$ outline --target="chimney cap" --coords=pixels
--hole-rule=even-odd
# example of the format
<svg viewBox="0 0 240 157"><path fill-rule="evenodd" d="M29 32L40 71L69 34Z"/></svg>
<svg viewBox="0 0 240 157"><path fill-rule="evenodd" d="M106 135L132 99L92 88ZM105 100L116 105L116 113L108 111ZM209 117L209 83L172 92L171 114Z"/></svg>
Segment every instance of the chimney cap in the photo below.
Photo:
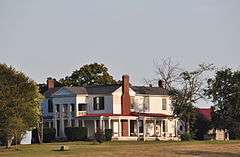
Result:
<svg viewBox="0 0 240 157"><path fill-rule="evenodd" d="M164 81L160 79L158 82L158 86L162 88L164 88Z"/></svg>

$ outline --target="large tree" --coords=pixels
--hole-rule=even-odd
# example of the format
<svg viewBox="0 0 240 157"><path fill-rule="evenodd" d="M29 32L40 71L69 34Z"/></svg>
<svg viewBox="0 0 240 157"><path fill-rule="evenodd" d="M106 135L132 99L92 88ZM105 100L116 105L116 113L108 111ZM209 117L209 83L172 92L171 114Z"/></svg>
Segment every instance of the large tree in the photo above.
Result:
<svg viewBox="0 0 240 157"><path fill-rule="evenodd" d="M64 79L60 79L59 81L62 85L67 86L77 86L96 85L101 85L112 84L116 83L116 82L110 74L109 75L108 68L103 64L94 63L92 64L87 64L83 66L79 69L74 71L73 72L70 76L66 76Z"/></svg>
<svg viewBox="0 0 240 157"><path fill-rule="evenodd" d="M209 79L208 83L209 85L208 89L206 93L212 100L215 105L215 110L213 118L214 125L216 128L229 130L230 134L230 138L235 138L236 136L240 136L240 71L233 71L230 69L223 69L225 70L221 70L217 71L215 76L213 79Z"/></svg>
<svg viewBox="0 0 240 157"><path fill-rule="evenodd" d="M3 137L6 142L6 147L10 147L13 139L17 140L21 138L21 137L26 131L38 126L40 115L40 108L41 96L38 91L38 88L34 81L30 80L26 75L21 72L15 70L15 69L4 64L0 64L0 114L0 136Z"/></svg>
<svg viewBox="0 0 240 157"><path fill-rule="evenodd" d="M178 63L173 62L172 58L163 58L163 59L155 63L155 71L157 75L157 79L153 80L159 80L159 79L164 81L165 85L164 87L168 89L172 98L172 102L175 116L176 115L185 123L185 131L190 132L194 122L196 118L196 109L195 104L201 99L205 98L204 94L204 90L206 86L207 82L207 78L205 76L206 72L213 70L215 68L210 64L208 65L204 64L200 64L197 69L191 70L183 70Z"/></svg>

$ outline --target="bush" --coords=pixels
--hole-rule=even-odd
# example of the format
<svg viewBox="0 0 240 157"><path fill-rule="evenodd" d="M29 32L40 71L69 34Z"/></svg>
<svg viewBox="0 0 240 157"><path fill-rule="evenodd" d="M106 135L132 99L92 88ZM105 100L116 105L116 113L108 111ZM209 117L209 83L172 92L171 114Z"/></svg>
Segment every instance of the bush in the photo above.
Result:
<svg viewBox="0 0 240 157"><path fill-rule="evenodd" d="M87 138L87 128L85 127L68 127L66 128L65 129L65 135L66 135L68 140L74 141L79 140L86 140Z"/></svg>
<svg viewBox="0 0 240 157"><path fill-rule="evenodd" d="M56 130L53 128L44 128L43 131L43 142L51 142L55 140L55 138Z"/></svg>
<svg viewBox="0 0 240 157"><path fill-rule="evenodd" d="M97 132L95 134L95 138L97 142L101 143L105 141L105 137L103 131L101 130L97 130Z"/></svg>
<svg viewBox="0 0 240 157"><path fill-rule="evenodd" d="M111 129L105 129L105 140L107 141L111 141L112 139L113 130Z"/></svg>
<svg viewBox="0 0 240 157"><path fill-rule="evenodd" d="M182 133L181 136L181 140L184 141L188 141L192 140L192 135L190 133L184 132L186 133Z"/></svg>
<svg viewBox="0 0 240 157"><path fill-rule="evenodd" d="M0 135L0 146L5 146L6 144L6 138L2 135Z"/></svg>

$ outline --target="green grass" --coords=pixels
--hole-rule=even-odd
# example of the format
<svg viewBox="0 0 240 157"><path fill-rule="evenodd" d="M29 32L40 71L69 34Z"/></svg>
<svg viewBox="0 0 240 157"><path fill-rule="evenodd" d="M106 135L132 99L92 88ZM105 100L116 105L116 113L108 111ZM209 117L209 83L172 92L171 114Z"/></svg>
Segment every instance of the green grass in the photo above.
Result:
<svg viewBox="0 0 240 157"><path fill-rule="evenodd" d="M100 144L93 142L64 142L45 144L37 145L39 144L31 145L24 145L18 146L19 150L15 150L14 147L10 149L6 149L3 147L0 148L0 156L3 157L60 157L90 157L94 156L101 157L125 157L129 156L134 157L134 156L141 157L188 157L240 157L240 141L231 141L227 142L223 141L201 141L179 142L171 142L173 141L165 142L161 142L154 142L108 142ZM70 150L68 151L58 151L58 150L62 144L69 146Z"/></svg>

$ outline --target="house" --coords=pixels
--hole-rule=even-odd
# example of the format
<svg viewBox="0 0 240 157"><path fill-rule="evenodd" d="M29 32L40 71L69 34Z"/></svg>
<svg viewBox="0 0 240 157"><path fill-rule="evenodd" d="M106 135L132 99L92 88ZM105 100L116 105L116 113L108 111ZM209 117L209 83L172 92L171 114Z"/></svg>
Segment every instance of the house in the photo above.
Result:
<svg viewBox="0 0 240 157"><path fill-rule="evenodd" d="M227 130L212 128L214 129L209 130L207 137L205 138L209 139L208 137L210 136L211 139L214 140L229 140L229 135ZM198 112L206 119L211 122L212 121L212 117L214 112L214 108L212 107L208 108L198 108Z"/></svg>
<svg viewBox="0 0 240 157"><path fill-rule="evenodd" d="M159 87L132 86L129 82L129 75L123 75L121 84L95 86L77 87L68 87L54 88L54 80L50 79L47 80L48 87L48 91L45 92L45 98L43 103L44 121L44 125L56 129L56 138L64 138L65 136L64 127L74 127L83 126L88 128L88 138L93 138L95 133L99 129L103 129L108 128L113 130L113 139L118 140L137 140L142 137L145 140L155 140L156 138L160 140L179 140L179 134L180 124L177 117L173 116L173 109L170 97L167 90L163 88L163 82L159 81Z"/></svg>

